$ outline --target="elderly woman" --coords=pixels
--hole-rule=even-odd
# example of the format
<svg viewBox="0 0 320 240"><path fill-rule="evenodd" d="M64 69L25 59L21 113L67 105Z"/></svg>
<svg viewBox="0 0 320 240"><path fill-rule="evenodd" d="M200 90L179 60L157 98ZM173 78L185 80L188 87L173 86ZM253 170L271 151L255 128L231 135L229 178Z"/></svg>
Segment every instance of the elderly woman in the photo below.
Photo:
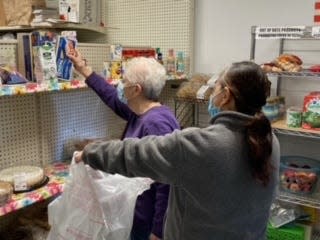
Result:
<svg viewBox="0 0 320 240"><path fill-rule="evenodd" d="M87 85L92 88L107 105L119 116L128 122L123 134L123 138L140 138L149 135L164 135L178 129L179 125L174 115L170 109L159 102L159 96L165 84L166 78L165 68L154 59L141 57L132 59L126 66L123 81L118 84L117 89L113 86L107 83L104 78L98 75L85 65L85 61L81 58L81 54L77 51L67 53L69 57L73 62L75 67L81 74L85 76ZM167 207L169 191L169 186L158 182L154 182L151 187L139 196L136 203L135 211L131 236L131 240L153 240L162 239L163 222Z"/></svg>

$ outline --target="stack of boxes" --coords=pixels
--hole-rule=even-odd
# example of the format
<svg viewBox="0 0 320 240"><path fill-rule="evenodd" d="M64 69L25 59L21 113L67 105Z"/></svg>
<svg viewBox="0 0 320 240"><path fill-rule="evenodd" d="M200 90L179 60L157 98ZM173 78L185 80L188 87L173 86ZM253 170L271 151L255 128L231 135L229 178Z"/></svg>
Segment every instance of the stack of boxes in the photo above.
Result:
<svg viewBox="0 0 320 240"><path fill-rule="evenodd" d="M120 45L110 45L110 54L108 60L104 62L104 70L103 74L106 78L109 83L116 85L122 78L125 68L126 62L132 58L137 57L149 57L157 59L158 62L165 65L168 79L182 79L186 77L185 72L184 52L180 51L176 57L173 49L169 49L165 64L162 58L162 54L159 48L155 49L150 47L124 47Z"/></svg>
<svg viewBox="0 0 320 240"><path fill-rule="evenodd" d="M111 45L110 48L110 56L108 60L104 62L104 73L103 73L109 83L115 85L122 79L124 70L125 69L125 65L127 61L134 57L151 57L155 58L156 52L154 48L146 47L123 47L120 45Z"/></svg>

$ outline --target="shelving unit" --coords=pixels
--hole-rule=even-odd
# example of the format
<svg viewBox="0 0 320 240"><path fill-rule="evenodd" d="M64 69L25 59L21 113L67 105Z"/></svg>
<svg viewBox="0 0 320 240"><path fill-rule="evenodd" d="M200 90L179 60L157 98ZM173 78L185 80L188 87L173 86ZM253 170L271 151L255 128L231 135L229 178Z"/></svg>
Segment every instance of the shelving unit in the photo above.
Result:
<svg viewBox="0 0 320 240"><path fill-rule="evenodd" d="M266 35L261 34L267 39L278 39L279 47L278 54L288 53L295 54L310 62L304 61L304 69L299 72L274 72L268 73L268 76L276 79L276 95L281 95L287 97L290 87L293 87L291 98L297 95L298 86L302 86L301 92L308 91L305 84L311 84L313 80L316 85L316 81L320 79L320 73L310 71L310 65L318 64L317 60L320 52L320 40L318 35L313 33L318 32L318 27L306 26L308 27L299 27L295 30L289 27L289 31L296 32L293 34L284 32L284 37L281 37L276 28L265 28ZM304 138L300 141L320 141L320 131L298 128L289 128L286 124L286 120L280 120L272 123L273 131L279 136L280 144L281 146L281 140L288 140L298 138ZM277 199L283 202L286 202L308 207L315 209L320 209L320 194L318 186L314 193L307 195L293 194L280 189L278 193ZM258 28L254 26L251 31L251 44L250 59L255 60L256 44L256 40L263 39L256 36L262 32ZM320 235L318 231L313 232L312 240L316 240L320 239ZM302 106L304 100L301 100L299 106ZM301 97L308 93L304 93ZM295 149L295 153L299 150ZM275 34L271 35L273 31ZM282 92L283 88L285 93Z"/></svg>
<svg viewBox="0 0 320 240"><path fill-rule="evenodd" d="M272 122L272 126L273 128L275 133L289 135L299 137L304 137L313 138L317 140L320 140L320 131L304 129L302 128L290 128L286 125L286 121L284 120L280 120L273 123Z"/></svg>
<svg viewBox="0 0 320 240"><path fill-rule="evenodd" d="M280 190L277 199L281 201L292 203L299 205L306 206L318 209L320 209L320 193L318 192L313 194L307 195L299 195L290 193L283 191ZM319 131L311 130L300 128L291 128L287 127L285 120L280 120L273 123L272 124L273 129L275 133L280 134L289 135L295 137L301 137L312 138L316 140L320 140L320 133ZM320 236L318 232L317 234L318 238L312 238L315 239L320 239Z"/></svg>
<svg viewBox="0 0 320 240"><path fill-rule="evenodd" d="M88 43L106 43L107 39L107 30L111 30L111 29L115 30L118 28L96 26L92 24L87 24L67 23L58 23L54 24L40 26L12 26L0 27L0 34L8 33L25 32L30 32L35 30L44 29L60 32L61 31L72 30L77 31L77 38L79 42ZM0 40L0 45L2 42Z"/></svg>
<svg viewBox="0 0 320 240"><path fill-rule="evenodd" d="M80 139L94 137L104 137L108 136L107 121L109 116L108 110L95 94L86 85L82 79L78 79L67 82L60 82L54 85L40 85L36 83L31 83L15 85L0 85L1 124L0 129L1 134L0 145L0 169L18 165L31 165L43 167L49 177L49 181L45 186L26 193L13 194L11 201L0 207L0 230L6 229L11 224L16 221L15 217L19 215L27 207L52 198L62 193L65 181L68 174L68 166L62 167L61 160L71 160L65 155L64 148L70 139ZM94 71L101 73L103 69L103 61L108 57L107 27L96 26L89 24L58 23L47 26L26 26L0 27L0 34L22 32L29 32L41 29L49 29L54 31L73 30L77 31L78 47ZM21 59L17 58L18 40L0 40L0 50L10 52L15 60L15 65L18 66ZM104 16L105 8L101 8L102 16Z"/></svg>
<svg viewBox="0 0 320 240"><path fill-rule="evenodd" d="M0 129L1 134L0 145L0 169L21 164L43 166L66 158L63 151L68 140L98 137L117 138L121 136L125 122L106 107L104 103L82 81L60 82L57 88L42 88L37 85L35 89L34 83L24 86L9 86L0 87L2 94L0 98L1 111L0 120L1 124ZM99 74L103 71L103 63L109 54L107 43L114 44L121 44L125 46L145 46L160 47L165 53L167 48L173 48L186 52L187 67L191 65L193 50L192 26L194 0L180 1L163 1L151 0L140 2L129 0L122 0L118 1L102 1L101 14L104 22L116 27L107 27L73 24L57 24L50 26L28 27L0 27L0 34L20 32L28 32L38 29L67 30L76 30L79 43L78 47L90 66ZM167 81L165 88L160 97L161 101L173 109L173 97L178 85L186 79L172 79ZM4 49L17 50L17 40L2 40L0 44L0 50ZM12 212L1 217L0 230L9 222L17 221L12 216L22 211ZM15 195L14 199L21 198L23 195ZM157 31L150 34L150 28ZM17 66L20 59L16 59ZM135 15L134 20L131 15Z"/></svg>
<svg viewBox="0 0 320 240"><path fill-rule="evenodd" d="M51 24L42 25L36 26L10 26L0 27L0 32L17 32L30 31L37 30L42 28L47 29L68 30L82 30L104 34L106 34L107 28L107 27L98 26L91 24L87 24L67 23L53 23ZM116 29L118 28L114 28L110 27L112 29Z"/></svg>
<svg viewBox="0 0 320 240"><path fill-rule="evenodd" d="M174 100L174 105L175 115L179 122L182 128L193 126L199 127L197 126L201 125L199 123L199 115L200 107L201 107L208 103L208 100L195 99L189 98L177 98L177 96Z"/></svg>

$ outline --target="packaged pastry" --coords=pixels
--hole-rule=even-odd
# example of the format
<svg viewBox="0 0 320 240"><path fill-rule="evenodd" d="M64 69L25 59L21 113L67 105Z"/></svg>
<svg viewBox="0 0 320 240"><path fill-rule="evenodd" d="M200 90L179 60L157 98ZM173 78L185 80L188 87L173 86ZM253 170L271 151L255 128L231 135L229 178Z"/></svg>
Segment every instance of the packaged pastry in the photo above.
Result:
<svg viewBox="0 0 320 240"><path fill-rule="evenodd" d="M320 64L316 64L318 65L314 65L310 67L310 70L311 72L320 73Z"/></svg>
<svg viewBox="0 0 320 240"><path fill-rule="evenodd" d="M271 62L269 63L265 63L260 65L263 71L266 72L281 72L282 70L282 69L278 67L275 63Z"/></svg>
<svg viewBox="0 0 320 240"><path fill-rule="evenodd" d="M22 191L29 190L42 183L43 182L45 177L43 169L39 167L35 166L14 166L16 167L11 167L4 169L0 171L0 181L6 182L11 184L13 187L14 191Z"/></svg>
<svg viewBox="0 0 320 240"><path fill-rule="evenodd" d="M199 90L201 87L206 85L208 80L210 79L210 76L205 74L196 74L192 76L192 77L189 81L182 83L176 94L178 98L193 99L197 99L197 94ZM205 88L205 91L201 92L201 97L202 95L205 100L208 100L211 93L211 88Z"/></svg>
<svg viewBox="0 0 320 240"><path fill-rule="evenodd" d="M293 72L298 72L302 70L302 61L298 56L291 54L282 54L275 60L275 64L284 71Z"/></svg>

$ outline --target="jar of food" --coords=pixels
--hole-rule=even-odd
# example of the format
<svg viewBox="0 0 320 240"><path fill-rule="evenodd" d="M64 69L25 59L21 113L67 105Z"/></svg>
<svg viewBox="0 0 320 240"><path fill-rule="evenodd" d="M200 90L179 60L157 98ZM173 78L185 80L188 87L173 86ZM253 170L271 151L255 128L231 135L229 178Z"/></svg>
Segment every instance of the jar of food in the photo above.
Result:
<svg viewBox="0 0 320 240"><path fill-rule="evenodd" d="M269 98L266 100L266 104L262 107L262 111L265 115L270 121L274 121L278 119L279 107L275 98Z"/></svg>
<svg viewBox="0 0 320 240"><path fill-rule="evenodd" d="M288 127L296 128L301 127L302 119L302 109L298 107L291 107L287 109L287 115L286 122Z"/></svg>
<svg viewBox="0 0 320 240"><path fill-rule="evenodd" d="M306 96L304 98L303 110L302 121L302 128L308 129L319 130L320 130L320 92L315 91L310 93Z"/></svg>

